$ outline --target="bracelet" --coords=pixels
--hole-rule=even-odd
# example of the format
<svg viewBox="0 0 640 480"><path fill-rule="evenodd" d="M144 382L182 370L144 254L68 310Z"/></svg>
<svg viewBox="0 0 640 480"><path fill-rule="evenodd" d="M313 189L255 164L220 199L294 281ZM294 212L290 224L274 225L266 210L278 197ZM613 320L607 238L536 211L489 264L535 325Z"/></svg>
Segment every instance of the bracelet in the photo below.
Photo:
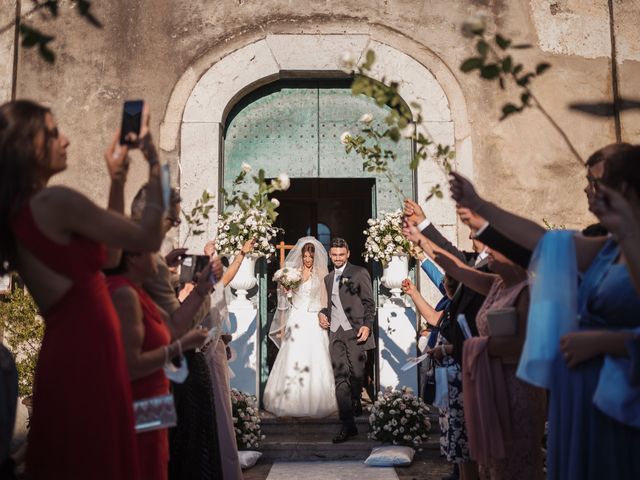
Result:
<svg viewBox="0 0 640 480"><path fill-rule="evenodd" d="M163 346L164 358L164 365L167 365L169 362L169 349L167 345Z"/></svg>
<svg viewBox="0 0 640 480"><path fill-rule="evenodd" d="M443 344L441 344L441 351L443 355L443 356L447 356L446 349L445 350L445 345Z"/></svg>

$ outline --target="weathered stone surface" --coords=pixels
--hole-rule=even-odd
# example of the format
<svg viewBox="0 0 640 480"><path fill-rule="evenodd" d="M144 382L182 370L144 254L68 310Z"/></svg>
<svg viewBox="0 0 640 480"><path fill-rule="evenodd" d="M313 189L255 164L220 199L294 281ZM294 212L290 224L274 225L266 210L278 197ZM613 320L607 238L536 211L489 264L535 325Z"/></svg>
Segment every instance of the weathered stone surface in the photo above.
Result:
<svg viewBox="0 0 640 480"><path fill-rule="evenodd" d="M5 102L11 99L13 80L15 27L12 23L15 17L16 4L15 0L2 0L0 7L0 27L7 27L6 31L0 35L0 104Z"/></svg>

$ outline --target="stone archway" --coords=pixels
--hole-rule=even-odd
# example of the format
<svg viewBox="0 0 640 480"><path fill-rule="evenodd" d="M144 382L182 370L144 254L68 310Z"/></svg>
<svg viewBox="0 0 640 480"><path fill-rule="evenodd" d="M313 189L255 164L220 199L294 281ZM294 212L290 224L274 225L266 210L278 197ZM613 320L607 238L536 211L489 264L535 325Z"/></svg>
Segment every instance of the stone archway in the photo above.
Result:
<svg viewBox="0 0 640 480"><path fill-rule="evenodd" d="M255 88L281 78L312 76L345 76L340 71L339 60L341 53L348 51L356 58L361 58L369 48L376 53L377 60L371 76L379 81L384 79L399 81L401 94L407 103L416 102L422 107L425 129L439 142L455 145L457 169L472 177L472 155L470 129L464 98L456 78L442 61L430 52L424 52L418 60L371 35L309 34L269 34L236 50L223 53L211 52L211 63L202 58L180 78L173 91L161 126L160 145L163 150L173 152L179 147L180 191L185 204L192 205L204 189L217 192L219 185L219 170L223 160L223 128L226 116L237 100ZM451 240L457 236L455 207L449 199L433 200L429 206L430 218ZM422 162L417 171L417 198L422 199L434 184L444 181L442 172L430 162ZM205 240L191 238L190 248L200 249Z"/></svg>

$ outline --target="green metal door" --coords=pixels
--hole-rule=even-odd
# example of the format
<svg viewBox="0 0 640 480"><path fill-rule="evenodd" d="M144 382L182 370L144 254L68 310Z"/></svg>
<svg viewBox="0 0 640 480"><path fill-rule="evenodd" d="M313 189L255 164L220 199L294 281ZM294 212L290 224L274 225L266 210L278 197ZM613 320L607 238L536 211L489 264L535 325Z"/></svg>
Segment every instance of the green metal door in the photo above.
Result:
<svg viewBox="0 0 640 480"><path fill-rule="evenodd" d="M383 173L376 175L363 171L361 159L353 154L347 155L340 141L341 134L346 131L353 133L360 132L362 125L358 119L365 113L371 113L377 126L383 126L388 109L379 107L368 97L351 95L350 80L289 80L272 83L253 92L242 99L232 110L227 118L224 136L224 150L221 183L228 189L244 162L248 163L256 170L264 168L267 178L273 178L283 171L293 178L375 178L371 199L373 215L401 208L401 200ZM268 366L265 362L268 326L272 315L267 305L266 266L258 264L260 302L258 319L261 333L259 359L261 393L268 376ZM391 169L405 197L414 198L414 178L409 166L413 147L410 140L403 140L397 144L390 142L382 147L396 150L399 160ZM378 286L379 269L374 265L374 286Z"/></svg>

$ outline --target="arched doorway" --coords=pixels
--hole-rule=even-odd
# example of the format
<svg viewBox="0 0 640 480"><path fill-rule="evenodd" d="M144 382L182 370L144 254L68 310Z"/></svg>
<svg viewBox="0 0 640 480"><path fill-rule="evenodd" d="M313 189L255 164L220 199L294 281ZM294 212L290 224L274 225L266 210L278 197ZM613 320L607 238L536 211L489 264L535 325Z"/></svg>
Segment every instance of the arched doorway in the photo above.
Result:
<svg viewBox="0 0 640 480"><path fill-rule="evenodd" d="M281 171L291 176L291 189L276 194L281 203L277 225L285 231L280 240L292 246L300 237L310 234L318 237L320 227L326 236L338 236L346 239L351 248L351 263L367 267L378 288L379 273L374 265L363 262L364 232L368 220L381 212L401 208L402 197L398 196L385 175L365 172L360 157L346 154L339 137L344 132L358 133L364 125L357 120L365 113L372 113L375 128L382 128L389 109L377 106L369 97L351 95L350 79L300 79L277 81L256 90L241 99L230 111L224 130L224 159L221 183L228 189L244 163L250 164L255 170L264 168L266 177L276 177ZM260 325L259 392L263 389L278 350L266 338L276 308L276 285L270 280L279 265L275 262L259 265L260 273L259 317ZM414 197L414 174L408 167L413 150L411 140L402 140L398 143L389 142L381 147L397 152L398 160L391 168L404 197ZM372 355L369 370L372 386L377 385L377 355Z"/></svg>

